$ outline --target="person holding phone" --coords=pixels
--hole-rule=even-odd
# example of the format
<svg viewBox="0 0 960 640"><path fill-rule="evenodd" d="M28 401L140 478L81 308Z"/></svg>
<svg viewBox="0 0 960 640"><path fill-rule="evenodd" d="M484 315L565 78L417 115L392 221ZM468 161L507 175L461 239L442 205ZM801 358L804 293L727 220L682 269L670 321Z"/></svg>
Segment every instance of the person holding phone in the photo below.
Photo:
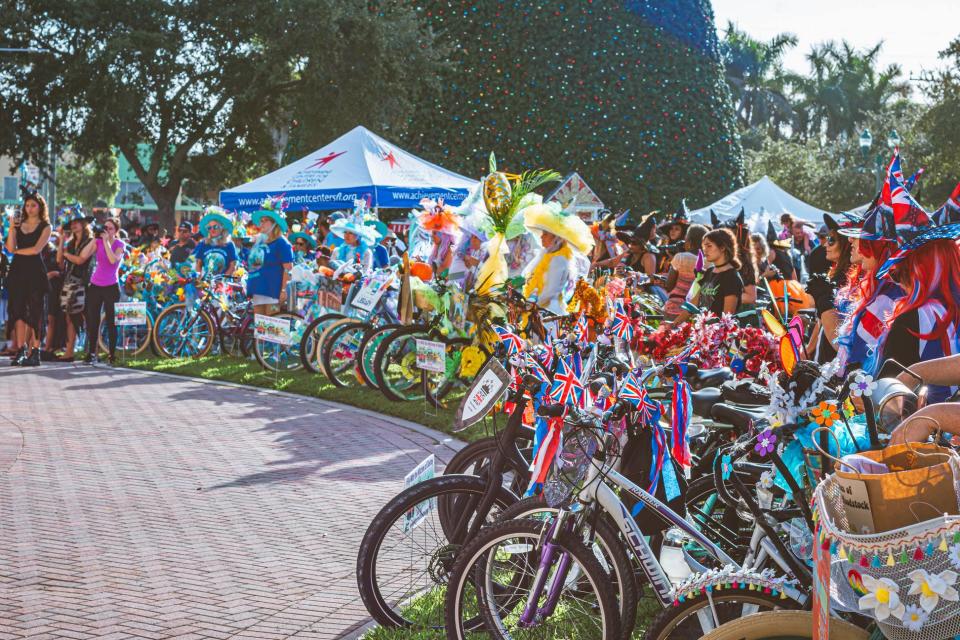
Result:
<svg viewBox="0 0 960 640"><path fill-rule="evenodd" d="M100 315L102 310L108 333L109 363L114 364L117 335L114 313L114 304L120 299L119 282L119 271L126 245L118 236L120 229L120 221L109 217L103 224L103 230L98 232L95 241L86 245L81 253L81 258L88 259L95 254L96 262L86 294L87 350L84 363L92 363L97 359L96 347L100 333Z"/></svg>
<svg viewBox="0 0 960 640"><path fill-rule="evenodd" d="M21 346L10 363L14 366L40 366L39 338L45 298L50 289L47 270L41 255L51 236L48 208L44 198L34 191L25 195L22 209L14 218L5 243L6 248L13 256L7 280L9 299L9 322L14 324L15 342Z"/></svg>

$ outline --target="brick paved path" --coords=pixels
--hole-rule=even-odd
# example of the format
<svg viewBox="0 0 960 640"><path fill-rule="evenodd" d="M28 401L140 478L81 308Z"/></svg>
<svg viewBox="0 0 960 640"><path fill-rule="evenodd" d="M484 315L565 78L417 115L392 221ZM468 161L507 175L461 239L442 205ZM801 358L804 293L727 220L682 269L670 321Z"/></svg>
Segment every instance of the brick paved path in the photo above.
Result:
<svg viewBox="0 0 960 640"><path fill-rule="evenodd" d="M432 452L445 462L454 451L434 432L328 403L124 370L75 366L44 366L35 370L0 369L0 639L28 637L113 640L123 638L334 638L354 630L367 619L355 586L355 553L372 515L401 487L403 475Z"/></svg>

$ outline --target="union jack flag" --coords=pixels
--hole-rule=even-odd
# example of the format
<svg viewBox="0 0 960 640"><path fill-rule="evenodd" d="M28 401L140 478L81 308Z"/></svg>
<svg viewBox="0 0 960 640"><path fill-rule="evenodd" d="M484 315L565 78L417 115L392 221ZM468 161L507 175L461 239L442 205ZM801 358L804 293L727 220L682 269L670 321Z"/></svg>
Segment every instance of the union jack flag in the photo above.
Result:
<svg viewBox="0 0 960 640"><path fill-rule="evenodd" d="M907 190L912 192L916 184L920 180L926 168L921 168L905 181L904 185Z"/></svg>
<svg viewBox="0 0 960 640"><path fill-rule="evenodd" d="M611 328L613 332L617 337L628 341L632 339L634 331L632 320L626 311L622 302L618 300L616 307Z"/></svg>
<svg viewBox="0 0 960 640"><path fill-rule="evenodd" d="M893 215L897 236L902 240L909 240L911 235L916 233L920 227L928 226L931 222L929 217L904 186L901 180L893 173L889 173L887 182L890 194L890 205L893 211Z"/></svg>
<svg viewBox="0 0 960 640"><path fill-rule="evenodd" d="M583 343L587 343L589 340L589 336L588 323L585 314L581 313L575 325L575 330L578 342Z"/></svg>
<svg viewBox="0 0 960 640"><path fill-rule="evenodd" d="M556 402L562 404L572 403L578 406L582 406L584 400L585 390L583 385L573 370L568 364L564 358L558 361L558 369L554 376L552 386L549 395Z"/></svg>
<svg viewBox="0 0 960 640"><path fill-rule="evenodd" d="M544 369L531 354L527 353L525 357L527 368L529 372L542 382L549 382L549 377Z"/></svg>
<svg viewBox="0 0 960 640"><path fill-rule="evenodd" d="M494 329L498 335L501 342L506 345L508 355L512 355L518 353L522 350L523 343L520 337L505 327L494 326Z"/></svg>
<svg viewBox="0 0 960 640"><path fill-rule="evenodd" d="M658 421L662 413L662 407L659 401L651 399L644 386L638 381L633 373L629 373L624 380L619 392L619 397L628 400L635 408L639 412L641 420L644 424L652 424Z"/></svg>
<svg viewBox="0 0 960 640"><path fill-rule="evenodd" d="M892 201L891 184L890 186L889 177L892 176L902 184L904 179L900 161L899 148L896 148L888 166L887 171L888 180L883 184L881 192L882 200L886 205L891 205Z"/></svg>

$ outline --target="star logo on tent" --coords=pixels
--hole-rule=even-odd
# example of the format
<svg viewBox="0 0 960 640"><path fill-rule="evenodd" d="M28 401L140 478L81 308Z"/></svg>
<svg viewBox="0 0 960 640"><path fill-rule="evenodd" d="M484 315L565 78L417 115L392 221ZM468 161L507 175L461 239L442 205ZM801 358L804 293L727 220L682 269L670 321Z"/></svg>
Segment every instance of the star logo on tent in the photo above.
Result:
<svg viewBox="0 0 960 640"><path fill-rule="evenodd" d="M381 160L385 161L389 163L391 170L397 166L398 162L392 150L388 151L390 152L381 151Z"/></svg>
<svg viewBox="0 0 960 640"><path fill-rule="evenodd" d="M340 156L345 154L346 151L338 153L331 152L327 155L319 159L307 168L321 167L320 168L327 166L326 165L330 162Z"/></svg>

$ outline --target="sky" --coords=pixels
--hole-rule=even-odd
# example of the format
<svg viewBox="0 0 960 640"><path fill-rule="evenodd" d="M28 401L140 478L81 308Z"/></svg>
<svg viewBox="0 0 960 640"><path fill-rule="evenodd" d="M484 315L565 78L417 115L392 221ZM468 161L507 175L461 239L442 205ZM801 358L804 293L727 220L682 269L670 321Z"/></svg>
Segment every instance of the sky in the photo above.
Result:
<svg viewBox="0 0 960 640"><path fill-rule="evenodd" d="M805 58L812 45L827 41L845 39L859 48L871 46L883 39L884 45L880 53L881 66L899 62L906 78L923 70L943 66L937 54L960 34L960 0L873 0L869 2L848 0L712 0L719 36L723 34L728 21L734 22L738 28L759 39L766 40L779 33L792 33L798 37L800 43L786 54L784 64L788 69L799 72L809 72L809 66Z"/></svg>

